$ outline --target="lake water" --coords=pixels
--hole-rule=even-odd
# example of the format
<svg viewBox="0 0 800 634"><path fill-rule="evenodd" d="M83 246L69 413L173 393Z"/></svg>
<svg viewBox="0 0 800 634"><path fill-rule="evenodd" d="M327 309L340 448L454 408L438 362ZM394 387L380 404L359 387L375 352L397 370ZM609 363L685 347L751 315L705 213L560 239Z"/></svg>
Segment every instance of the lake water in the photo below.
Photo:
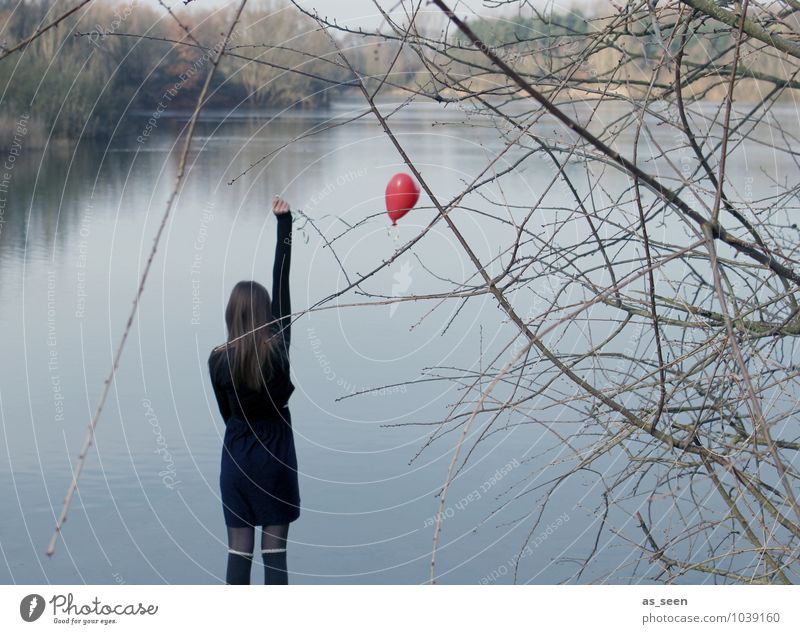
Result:
<svg viewBox="0 0 800 634"><path fill-rule="evenodd" d="M24 147L15 164L0 241L0 342L5 363L0 371L0 501L1 583L222 583L227 548L218 483L223 426L207 376L207 353L225 338L223 311L230 289L240 278L270 282L275 226L268 202L278 192L313 219L316 227L297 228L291 273L293 309L304 310L375 268L434 218L436 213L426 195L391 235L382 202L385 182L404 165L371 116L295 142L229 185L252 163L315 126L353 115L362 104L342 103L331 113L288 113L226 118L209 112L198 127L186 179L164 235L61 540L52 560L45 553L83 438L119 340L177 169L176 137L186 117L163 118L146 141L84 142L43 152ZM462 308L458 299L350 306L376 299L453 290L453 282L479 284L474 267L443 221L426 238L361 286L294 321L292 354L295 391L290 402L298 452L303 513L290 529L290 583L425 583L428 577L437 500L459 431L446 434L421 451L431 431L463 394L464 382L447 379L478 372L480 352L500 351L514 333L490 295L475 296ZM510 425L519 419L509 413L477 448L450 490L437 564L440 583L513 583L513 560L531 530L532 521L511 521L539 510L541 488L512 501L513 495L551 480L558 473L540 455L560 444L539 425ZM452 107L413 106L391 119L396 134L444 202L471 181L503 145L493 129L468 122ZM595 475L586 472L559 486L534 536L536 545L519 562L517 582L555 583L570 579L593 549L601 504ZM605 532L598 553L580 580L628 583L639 552ZM456 210L452 218L493 275L502 269L496 255L511 233L466 210ZM530 206L553 176L552 168L539 158L484 194ZM551 421L563 420L562 435L578 430L574 412L548 411ZM769 164L769 150L754 148L750 162ZM626 178L609 170L608 189L623 186ZM514 297L519 314L526 314L531 298ZM639 528L629 522L623 530L640 540ZM481 207L481 197L473 194L464 207ZM470 411L475 392L457 411ZM636 578L656 568L639 566ZM479 418L469 438L482 431Z"/></svg>

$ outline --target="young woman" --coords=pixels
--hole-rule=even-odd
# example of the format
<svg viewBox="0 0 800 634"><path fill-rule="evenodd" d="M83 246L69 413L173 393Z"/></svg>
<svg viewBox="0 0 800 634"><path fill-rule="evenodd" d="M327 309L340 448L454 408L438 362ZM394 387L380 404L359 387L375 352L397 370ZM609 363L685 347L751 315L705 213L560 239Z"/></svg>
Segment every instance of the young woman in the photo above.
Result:
<svg viewBox="0 0 800 634"><path fill-rule="evenodd" d="M289 375L290 313L289 277L292 235L292 218L288 203L276 196L271 205L277 220L277 241L273 272L272 298L262 285L254 281L240 281L232 290L225 313L229 341L212 351L208 361L211 380L221 414L226 423L221 460L220 487L229 546L226 579L227 584L249 584L255 539L255 526L262 526L261 550L267 584L288 584L286 551L289 523L299 518L300 506L296 456L288 400L294 389Z"/></svg>

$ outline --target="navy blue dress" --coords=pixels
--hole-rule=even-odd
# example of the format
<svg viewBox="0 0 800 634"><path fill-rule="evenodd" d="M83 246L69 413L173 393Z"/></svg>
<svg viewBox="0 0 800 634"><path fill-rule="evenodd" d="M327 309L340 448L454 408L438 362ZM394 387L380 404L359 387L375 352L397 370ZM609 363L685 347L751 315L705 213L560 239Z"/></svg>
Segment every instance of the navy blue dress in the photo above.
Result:
<svg viewBox="0 0 800 634"><path fill-rule="evenodd" d="M208 361L212 384L220 411L226 425L221 458L220 487L225 523L231 527L260 526L291 523L300 516L300 501L295 447L288 401L294 388L289 376L290 315L289 275L291 254L291 212L277 215L277 242L273 272L273 286L271 302L273 317L278 320L271 328L276 337L274 372L266 383L267 390L255 391L245 387L234 390L226 350L213 350ZM265 366L264 377L270 376Z"/></svg>

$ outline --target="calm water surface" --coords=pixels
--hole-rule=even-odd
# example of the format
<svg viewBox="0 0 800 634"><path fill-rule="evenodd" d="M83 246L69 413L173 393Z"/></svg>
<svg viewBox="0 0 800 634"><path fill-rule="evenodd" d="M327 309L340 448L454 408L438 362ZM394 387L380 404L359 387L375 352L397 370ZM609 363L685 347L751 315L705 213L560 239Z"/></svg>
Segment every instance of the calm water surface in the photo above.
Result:
<svg viewBox="0 0 800 634"><path fill-rule="evenodd" d="M356 104L342 104L333 113L227 118L210 113L201 123L191 152L188 175L168 224L56 554L51 560L44 555L72 470L178 169L175 139L186 118L163 119L144 145L134 139L22 152L15 167L0 242L0 341L4 362L0 375L0 501L0 583L222 583L227 547L217 483L223 427L207 376L207 352L224 339L223 309L231 288L240 278L270 282L275 226L268 204L272 193L280 193L315 220L296 234L292 268L293 308L303 310L374 268L429 223L436 213L426 195L391 235L382 203L387 178L404 168L394 150L370 117L278 148L335 116L352 116ZM493 299L480 295L459 312L460 302L423 301L361 307L344 306L371 301L364 293L392 297L452 290L451 280L477 285L474 267L443 223L388 268L319 310L299 317L293 327L293 379L297 388L291 400L300 469L302 515L290 528L291 583L423 583L428 579L433 520L457 433L450 433L419 452L436 423L463 394L460 384L440 378L477 371L479 351L500 350L513 333ZM538 509L538 492L505 507L509 487L527 481L535 485L552 478L537 455L557 441L539 426L522 424L484 440L451 489L438 563L442 583L513 582L512 560L527 536L531 522L508 522ZM461 113L421 106L404 110L391 124L443 202L458 193L502 146L492 129L460 124ZM590 473L567 481L555 494L541 525L558 524L519 565L519 582L552 583L568 578L594 547L599 492ZM532 163L484 195L529 206L553 176L547 163ZM637 553L605 536L585 582L600 579L626 583ZM483 262L491 262L510 234L462 210L453 217ZM754 149L749 162L769 166L769 148ZM263 155L279 150L230 186L230 181ZM623 187L625 178L609 171L608 188ZM528 299L519 296L514 303L523 315ZM464 205L479 207L482 199L473 195ZM519 421L508 415L498 427Z"/></svg>

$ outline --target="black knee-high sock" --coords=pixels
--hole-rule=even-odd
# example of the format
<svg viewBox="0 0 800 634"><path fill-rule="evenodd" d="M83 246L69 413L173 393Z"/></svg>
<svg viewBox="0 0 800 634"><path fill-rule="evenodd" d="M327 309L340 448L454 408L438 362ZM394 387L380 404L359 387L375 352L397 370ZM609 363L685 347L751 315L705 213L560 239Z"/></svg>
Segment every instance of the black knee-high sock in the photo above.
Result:
<svg viewBox="0 0 800 634"><path fill-rule="evenodd" d="M286 549L266 549L262 551L262 556L265 569L265 584L270 585L288 585L287 558L287 554Z"/></svg>
<svg viewBox="0 0 800 634"><path fill-rule="evenodd" d="M251 567L253 558L252 554L248 555L243 553L229 551L228 556L226 578L226 584L233 585L246 585L250 584L250 579Z"/></svg>

